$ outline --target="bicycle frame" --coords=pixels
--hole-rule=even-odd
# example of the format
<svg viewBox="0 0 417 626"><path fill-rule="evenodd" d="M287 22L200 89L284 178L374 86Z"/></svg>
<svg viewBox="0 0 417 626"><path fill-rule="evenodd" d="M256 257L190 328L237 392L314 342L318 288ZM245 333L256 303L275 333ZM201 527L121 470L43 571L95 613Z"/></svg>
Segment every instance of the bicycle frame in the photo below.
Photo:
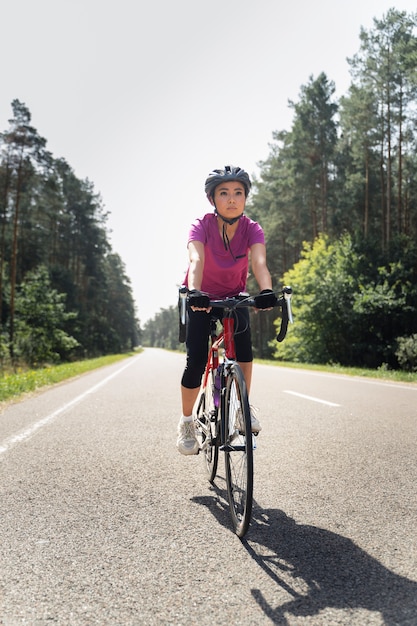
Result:
<svg viewBox="0 0 417 626"><path fill-rule="evenodd" d="M220 334L215 337L214 341L212 340L209 350L208 358L207 363L203 377L202 382L202 387L206 389L209 374L218 367L219 363L219 350L223 341L223 330Z"/></svg>
<svg viewBox="0 0 417 626"><path fill-rule="evenodd" d="M207 380L210 373L218 368L219 362L219 351L223 346L225 354L225 358L228 360L236 360L236 353L234 339L234 319L225 315L222 320L223 328L218 335L213 331L211 334L211 344L209 350L207 362L202 382L202 387L205 388L207 384Z"/></svg>

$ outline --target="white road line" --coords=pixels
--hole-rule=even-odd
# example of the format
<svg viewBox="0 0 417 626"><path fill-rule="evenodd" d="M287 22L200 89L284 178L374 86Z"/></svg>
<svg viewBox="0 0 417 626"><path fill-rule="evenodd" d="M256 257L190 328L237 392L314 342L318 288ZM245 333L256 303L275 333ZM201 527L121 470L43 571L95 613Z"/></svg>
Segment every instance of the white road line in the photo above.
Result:
<svg viewBox="0 0 417 626"><path fill-rule="evenodd" d="M284 390L284 393L286 393L299 397L313 401L321 403L326 405L331 406L337 407L342 405L335 403L331 402L318 398L310 396L296 392L287 390Z"/></svg>
<svg viewBox="0 0 417 626"><path fill-rule="evenodd" d="M16 434L4 440L0 445L0 455L8 451L15 445L28 439L38 430L52 421L58 416L66 411L73 406L83 401L88 395L92 394L126 369L136 361L140 357L136 357L124 365L119 369L83 393L45 417L32 424L32 425Z"/></svg>

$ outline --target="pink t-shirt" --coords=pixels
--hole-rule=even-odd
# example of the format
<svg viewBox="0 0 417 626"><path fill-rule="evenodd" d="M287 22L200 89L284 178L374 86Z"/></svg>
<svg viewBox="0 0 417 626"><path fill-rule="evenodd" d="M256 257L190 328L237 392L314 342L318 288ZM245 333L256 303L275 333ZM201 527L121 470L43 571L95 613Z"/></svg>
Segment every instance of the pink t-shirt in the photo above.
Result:
<svg viewBox="0 0 417 626"><path fill-rule="evenodd" d="M244 215L239 220L236 232L230 243L230 247L233 253L226 249L218 227L217 217L214 213L210 213L192 223L187 242L198 241L203 242L205 249L205 260L201 290L206 293L212 298L223 298L236 295L241 292L245 291L248 273L248 254L251 246L257 243L265 244L264 234L260 225ZM185 285L188 286L188 270L185 279Z"/></svg>

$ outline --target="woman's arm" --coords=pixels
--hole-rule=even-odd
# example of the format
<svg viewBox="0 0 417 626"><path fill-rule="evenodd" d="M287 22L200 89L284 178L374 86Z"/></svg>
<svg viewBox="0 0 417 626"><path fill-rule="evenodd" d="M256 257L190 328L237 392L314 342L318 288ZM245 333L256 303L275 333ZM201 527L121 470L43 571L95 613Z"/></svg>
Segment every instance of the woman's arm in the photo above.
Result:
<svg viewBox="0 0 417 626"><path fill-rule="evenodd" d="M264 244L258 243L251 246L251 264L253 273L261 291L265 289L272 289L272 279L267 266L266 255L266 248Z"/></svg>
<svg viewBox="0 0 417 626"><path fill-rule="evenodd" d="M203 243L199 241L190 241L188 245L189 258L188 287L189 290L195 289L200 290L201 288L203 275L205 256Z"/></svg>

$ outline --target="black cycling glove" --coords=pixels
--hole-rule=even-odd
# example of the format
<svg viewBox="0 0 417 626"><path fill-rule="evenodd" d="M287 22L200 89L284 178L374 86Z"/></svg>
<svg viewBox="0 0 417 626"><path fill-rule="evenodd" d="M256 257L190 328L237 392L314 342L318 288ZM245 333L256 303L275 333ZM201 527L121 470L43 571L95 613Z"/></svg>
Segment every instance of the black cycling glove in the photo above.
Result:
<svg viewBox="0 0 417 626"><path fill-rule="evenodd" d="M187 301L189 307L205 308L209 308L210 304L210 299L208 295L204 294L200 290L193 289L188 292Z"/></svg>
<svg viewBox="0 0 417 626"><path fill-rule="evenodd" d="M277 303L277 298L272 290L268 289L264 289L258 295L254 297L255 305L257 309L266 309L274 307Z"/></svg>

